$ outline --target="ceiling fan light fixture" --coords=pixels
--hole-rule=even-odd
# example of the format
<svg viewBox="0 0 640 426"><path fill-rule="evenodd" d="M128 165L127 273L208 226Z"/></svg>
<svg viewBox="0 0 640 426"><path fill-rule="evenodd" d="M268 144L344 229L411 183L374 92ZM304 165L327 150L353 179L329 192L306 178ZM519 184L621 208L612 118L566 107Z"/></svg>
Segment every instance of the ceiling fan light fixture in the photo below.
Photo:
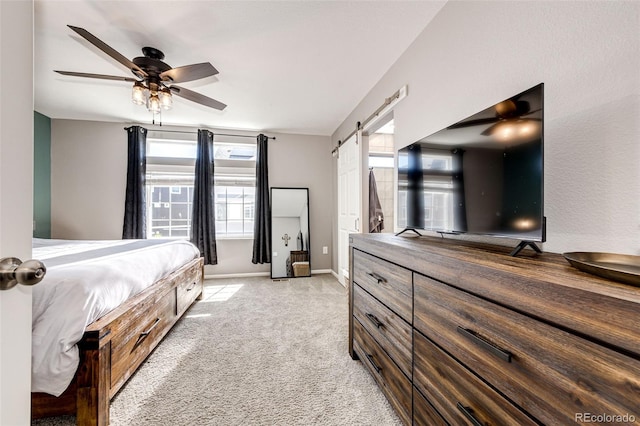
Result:
<svg viewBox="0 0 640 426"><path fill-rule="evenodd" d="M149 97L147 105L148 110L154 114L160 113L161 109L161 104L157 92L152 92Z"/></svg>
<svg viewBox="0 0 640 426"><path fill-rule="evenodd" d="M505 141L518 139L519 140L527 138L533 135L537 131L539 130L539 123L533 120L521 119L506 119L492 126L488 134L497 137L497 138Z"/></svg>
<svg viewBox="0 0 640 426"><path fill-rule="evenodd" d="M132 91L132 100L134 104L139 105L144 105L147 101L146 87L144 86L142 82L137 81L134 84Z"/></svg>
<svg viewBox="0 0 640 426"><path fill-rule="evenodd" d="M166 110L171 109L172 107L173 102L172 101L172 97L171 93L169 89L165 87L163 87L159 93L159 99L161 107Z"/></svg>

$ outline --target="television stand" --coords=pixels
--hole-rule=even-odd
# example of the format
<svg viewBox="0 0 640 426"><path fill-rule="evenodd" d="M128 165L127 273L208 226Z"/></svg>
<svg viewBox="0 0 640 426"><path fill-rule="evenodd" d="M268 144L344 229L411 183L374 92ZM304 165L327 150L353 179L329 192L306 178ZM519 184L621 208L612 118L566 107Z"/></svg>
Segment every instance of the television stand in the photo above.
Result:
<svg viewBox="0 0 640 426"><path fill-rule="evenodd" d="M406 228L401 231L394 236L398 236L408 231L412 231L413 232L419 236L423 236L415 229L413 228Z"/></svg>
<svg viewBox="0 0 640 426"><path fill-rule="evenodd" d="M528 246L538 253L542 253L542 250L538 247L534 241L521 241L514 249L510 254L510 256L517 256L518 253L523 249Z"/></svg>

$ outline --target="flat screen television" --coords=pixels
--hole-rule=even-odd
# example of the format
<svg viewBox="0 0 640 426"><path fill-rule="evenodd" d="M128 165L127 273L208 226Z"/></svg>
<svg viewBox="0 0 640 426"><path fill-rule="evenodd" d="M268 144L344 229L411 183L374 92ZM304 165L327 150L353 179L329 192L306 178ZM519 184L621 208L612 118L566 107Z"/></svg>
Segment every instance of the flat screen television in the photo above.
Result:
<svg viewBox="0 0 640 426"><path fill-rule="evenodd" d="M443 233L483 235L516 239L522 241L512 255L527 245L539 251L535 243L545 241L545 223L543 209L543 109L544 87L542 83L503 101L502 101L399 150L397 163L398 167L398 226L406 230L425 230Z"/></svg>

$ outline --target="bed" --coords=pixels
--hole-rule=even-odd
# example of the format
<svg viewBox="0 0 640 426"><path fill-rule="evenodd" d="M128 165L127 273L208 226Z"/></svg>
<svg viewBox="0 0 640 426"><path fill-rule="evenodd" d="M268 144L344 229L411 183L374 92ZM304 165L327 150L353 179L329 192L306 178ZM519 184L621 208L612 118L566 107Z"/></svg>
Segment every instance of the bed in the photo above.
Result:
<svg viewBox="0 0 640 426"><path fill-rule="evenodd" d="M196 247L184 240L126 240L92 241L34 239L33 258L41 260L47 268L47 274L41 283L33 287L32 366L32 418L36 418L69 414L75 415L79 425L107 425L109 421L109 405L110 401L193 302L202 295L203 283L203 261Z"/></svg>

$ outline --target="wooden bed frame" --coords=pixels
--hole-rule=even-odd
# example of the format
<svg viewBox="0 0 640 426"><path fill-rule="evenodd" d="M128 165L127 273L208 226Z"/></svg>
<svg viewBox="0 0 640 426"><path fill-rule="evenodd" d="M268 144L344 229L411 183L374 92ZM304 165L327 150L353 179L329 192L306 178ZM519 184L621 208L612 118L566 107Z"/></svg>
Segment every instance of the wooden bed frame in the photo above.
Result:
<svg viewBox="0 0 640 426"><path fill-rule="evenodd" d="M203 258L198 258L184 265L87 327L80 343L80 363L74 379L65 392L58 397L43 393L32 393L32 419L64 415L75 415L78 425L94 425L105 426L109 424L109 409L110 401L196 299L202 299L203 283Z"/></svg>

